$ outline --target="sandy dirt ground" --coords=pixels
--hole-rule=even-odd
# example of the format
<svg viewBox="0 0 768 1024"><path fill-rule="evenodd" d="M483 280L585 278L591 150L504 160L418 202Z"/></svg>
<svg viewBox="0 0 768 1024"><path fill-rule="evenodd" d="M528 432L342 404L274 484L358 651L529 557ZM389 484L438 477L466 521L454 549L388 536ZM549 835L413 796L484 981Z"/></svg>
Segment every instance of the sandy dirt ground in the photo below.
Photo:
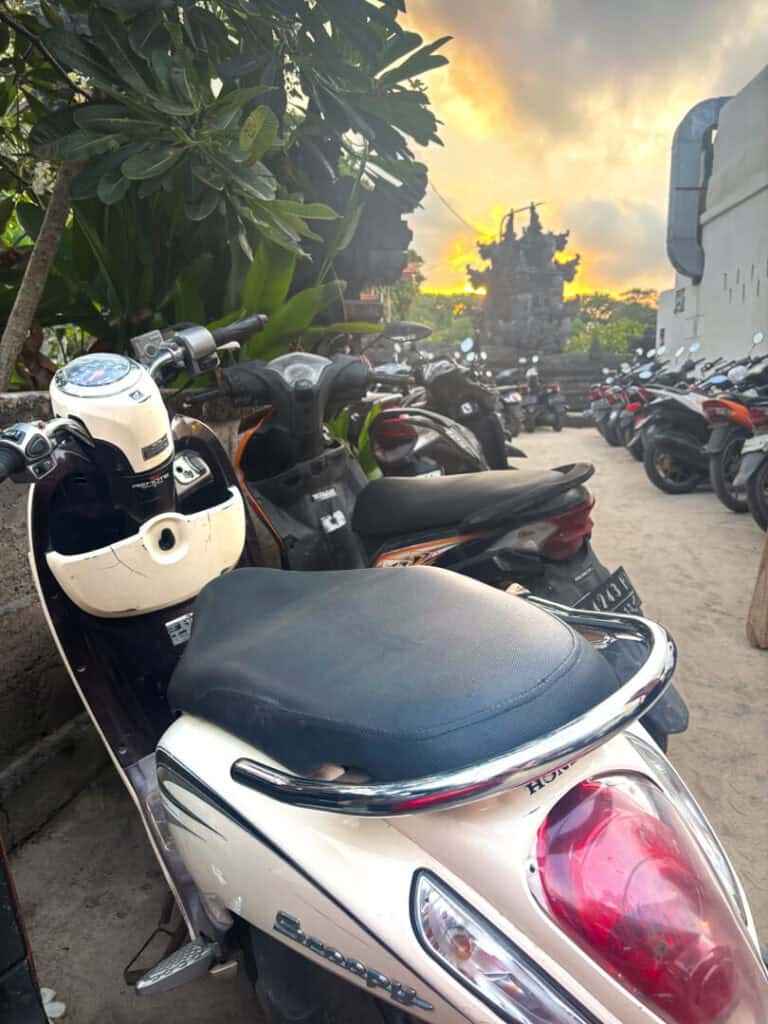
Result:
<svg viewBox="0 0 768 1024"><path fill-rule="evenodd" d="M648 482L642 468L621 449L610 449L594 431L569 429L558 435L545 430L518 439L533 468L590 460L598 467L590 486L596 495L594 547L602 561L611 569L624 565L642 598L646 614L664 623L678 642L680 660L676 682L692 710L689 733L672 741L670 755L716 827L743 880L764 942L768 939L768 712L768 653L751 649L745 640L744 623L763 538L750 517L731 514L707 491L680 497L665 496ZM243 979L199 983L152 1000L139 1001L122 981L122 970L154 928L164 888L130 801L111 772L87 790L16 854L13 864L42 983L54 987L70 1007L66 1020L76 1024L199 1024L222 1021L241 1024L260 1020Z"/></svg>

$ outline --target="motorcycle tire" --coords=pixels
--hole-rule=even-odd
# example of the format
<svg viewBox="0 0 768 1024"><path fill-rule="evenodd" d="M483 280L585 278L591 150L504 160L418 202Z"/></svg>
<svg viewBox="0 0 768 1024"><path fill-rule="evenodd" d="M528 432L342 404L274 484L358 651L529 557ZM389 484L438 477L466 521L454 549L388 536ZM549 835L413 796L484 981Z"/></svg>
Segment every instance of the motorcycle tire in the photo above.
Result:
<svg viewBox="0 0 768 1024"><path fill-rule="evenodd" d="M536 431L536 421L535 417L526 416L524 422L526 432L532 433Z"/></svg>
<svg viewBox="0 0 768 1024"><path fill-rule="evenodd" d="M729 431L723 451L710 455L709 466L710 479L714 492L722 503L733 512L741 514L749 511L749 506L746 496L739 498L733 488L733 483L739 468L741 448L748 434L739 428Z"/></svg>
<svg viewBox="0 0 768 1024"><path fill-rule="evenodd" d="M700 484L704 475L698 470L685 464L665 450L662 444L652 439L645 447L643 454L643 462L646 473L649 479L657 488L666 493L678 495L693 492Z"/></svg>
<svg viewBox="0 0 768 1024"><path fill-rule="evenodd" d="M553 414L553 420L552 425L553 431L558 432L562 431L563 427L563 417L561 412L558 411Z"/></svg>
<svg viewBox="0 0 768 1024"><path fill-rule="evenodd" d="M747 500L749 509L755 521L763 531L768 530L768 458L765 458L756 471L749 479L747 485Z"/></svg>
<svg viewBox="0 0 768 1024"><path fill-rule="evenodd" d="M605 434L604 435L609 445L613 447L618 447L622 446L623 442L619 434L617 426L606 426Z"/></svg>
<svg viewBox="0 0 768 1024"><path fill-rule="evenodd" d="M510 438L515 438L520 432L520 420L516 417L511 416L506 419L507 430Z"/></svg>

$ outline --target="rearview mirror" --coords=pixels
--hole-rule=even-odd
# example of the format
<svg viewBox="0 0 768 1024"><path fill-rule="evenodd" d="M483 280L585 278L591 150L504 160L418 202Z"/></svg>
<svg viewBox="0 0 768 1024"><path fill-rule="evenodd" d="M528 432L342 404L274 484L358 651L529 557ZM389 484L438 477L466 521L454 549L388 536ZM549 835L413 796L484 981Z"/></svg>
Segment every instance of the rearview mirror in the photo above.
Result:
<svg viewBox="0 0 768 1024"><path fill-rule="evenodd" d="M641 347L637 347L635 350L635 354L639 356L643 356L644 355L644 351Z"/></svg>
<svg viewBox="0 0 768 1024"><path fill-rule="evenodd" d="M523 356L520 356L518 360L519 364L523 365L527 363L527 357Z"/></svg>
<svg viewBox="0 0 768 1024"><path fill-rule="evenodd" d="M630 364L626 362L622 362L620 366L621 371L624 373L630 372L631 368Z"/></svg>
<svg viewBox="0 0 768 1024"><path fill-rule="evenodd" d="M761 344L765 339L765 335L763 331L759 331L754 334L752 343L754 347L755 346Z"/></svg>
<svg viewBox="0 0 768 1024"><path fill-rule="evenodd" d="M609 385L613 384L614 380L614 378L610 376L606 378L605 383Z"/></svg>
<svg viewBox="0 0 768 1024"><path fill-rule="evenodd" d="M477 358L476 352L471 351L466 352L466 358L467 362L474 362Z"/></svg>
<svg viewBox="0 0 768 1024"><path fill-rule="evenodd" d="M534 355L532 358L532 362L535 364L539 362L539 357L538 355Z"/></svg>
<svg viewBox="0 0 768 1024"><path fill-rule="evenodd" d="M700 350L701 344L699 340L694 340L689 347L689 352L694 353Z"/></svg>
<svg viewBox="0 0 768 1024"><path fill-rule="evenodd" d="M655 353L655 354L660 355L662 355L666 353L666 345L661 345L656 348Z"/></svg>
<svg viewBox="0 0 768 1024"><path fill-rule="evenodd" d="M461 341L460 346L461 351L466 354L470 353L474 347L474 340L470 337L466 337Z"/></svg>
<svg viewBox="0 0 768 1024"><path fill-rule="evenodd" d="M642 370L639 374L640 379L647 380L651 379L653 375L651 371L647 370Z"/></svg>
<svg viewBox="0 0 768 1024"><path fill-rule="evenodd" d="M480 354L480 359L485 362L488 358L487 352L483 351Z"/></svg>
<svg viewBox="0 0 768 1024"><path fill-rule="evenodd" d="M651 358L651 359L655 357L658 351L654 348L650 348L652 349L647 350L645 354L647 358Z"/></svg>
<svg viewBox="0 0 768 1024"><path fill-rule="evenodd" d="M729 380L736 383L743 381L747 376L748 372L746 367L742 365L736 366L729 370L727 375Z"/></svg>

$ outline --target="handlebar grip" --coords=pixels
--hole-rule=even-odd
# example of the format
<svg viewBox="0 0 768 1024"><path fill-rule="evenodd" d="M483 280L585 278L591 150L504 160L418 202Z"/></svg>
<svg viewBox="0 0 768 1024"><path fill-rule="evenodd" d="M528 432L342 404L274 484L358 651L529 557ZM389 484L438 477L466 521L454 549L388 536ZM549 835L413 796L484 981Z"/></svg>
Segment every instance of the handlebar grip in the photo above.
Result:
<svg viewBox="0 0 768 1024"><path fill-rule="evenodd" d="M21 452L17 449L9 445L0 443L0 483L4 482L8 477L24 468L25 460Z"/></svg>
<svg viewBox="0 0 768 1024"><path fill-rule="evenodd" d="M233 341L245 340L255 334L263 331L268 321L268 316L261 314L256 314L216 329L211 332L217 346Z"/></svg>
<svg viewBox="0 0 768 1024"><path fill-rule="evenodd" d="M378 384L391 387L396 389L400 386L405 385L411 387L416 386L416 378L410 375L400 374L374 374L370 375L369 379L371 383Z"/></svg>

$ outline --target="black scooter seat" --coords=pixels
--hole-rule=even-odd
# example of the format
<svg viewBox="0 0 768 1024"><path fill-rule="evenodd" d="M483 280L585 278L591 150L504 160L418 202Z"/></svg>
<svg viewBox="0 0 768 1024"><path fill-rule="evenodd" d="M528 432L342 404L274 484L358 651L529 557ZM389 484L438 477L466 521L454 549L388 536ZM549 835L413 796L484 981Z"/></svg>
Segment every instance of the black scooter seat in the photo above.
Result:
<svg viewBox="0 0 768 1024"><path fill-rule="evenodd" d="M556 495L574 489L592 475L594 468L587 462L548 470L497 470L431 478L407 477L385 477L369 483L357 497L352 523L353 529L364 537L391 537L402 534L415 533L426 529L458 526L478 528L497 524L536 504L547 502Z"/></svg>
<svg viewBox="0 0 768 1024"><path fill-rule="evenodd" d="M304 573L265 569L240 569L214 580L197 597L192 635L169 685L169 706L203 718L231 732L293 771L305 775L326 764L360 770L374 780L396 780L456 769L506 753L571 721L615 691L621 683L607 661L567 624L523 600L446 570L425 567Z"/></svg>

